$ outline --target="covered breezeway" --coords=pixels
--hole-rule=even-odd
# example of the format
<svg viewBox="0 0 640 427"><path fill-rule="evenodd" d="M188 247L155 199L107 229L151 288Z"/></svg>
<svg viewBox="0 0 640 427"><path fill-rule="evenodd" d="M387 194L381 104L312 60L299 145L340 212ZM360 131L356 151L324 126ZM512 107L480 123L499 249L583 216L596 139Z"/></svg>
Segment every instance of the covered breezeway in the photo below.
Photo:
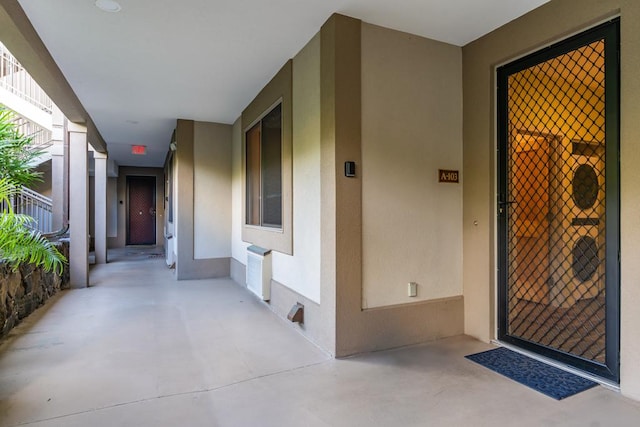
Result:
<svg viewBox="0 0 640 427"><path fill-rule="evenodd" d="M114 262L93 267L90 288L62 292L11 332L0 344L0 426L297 426L391 426L566 425L639 425L640 406L601 386L558 402L467 361L463 356L491 347L464 335L422 345L337 360L323 352L275 315L243 287L227 279L176 282L161 256L125 249L109 255Z"/></svg>

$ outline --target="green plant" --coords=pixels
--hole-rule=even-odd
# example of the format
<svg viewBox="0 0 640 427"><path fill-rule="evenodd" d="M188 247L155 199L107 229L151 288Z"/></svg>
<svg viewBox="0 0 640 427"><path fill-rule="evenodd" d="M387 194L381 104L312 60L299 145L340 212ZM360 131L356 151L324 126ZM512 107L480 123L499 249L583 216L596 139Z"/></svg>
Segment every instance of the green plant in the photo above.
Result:
<svg viewBox="0 0 640 427"><path fill-rule="evenodd" d="M16 270L21 263L31 263L42 267L46 271L54 271L61 273L66 260L56 247L31 226L34 222L33 218L26 215L18 214L13 211L11 200L22 185L28 185L40 179L40 174L33 169L32 162L42 151L30 149L31 138L21 135L13 119L12 112L0 106L0 259Z"/></svg>
<svg viewBox="0 0 640 427"><path fill-rule="evenodd" d="M41 173L35 170L32 166L34 162L43 152L43 150L31 146L32 138L22 135L15 121L12 111L0 106L0 178L8 178L16 185L21 185L28 186L37 181L41 181Z"/></svg>

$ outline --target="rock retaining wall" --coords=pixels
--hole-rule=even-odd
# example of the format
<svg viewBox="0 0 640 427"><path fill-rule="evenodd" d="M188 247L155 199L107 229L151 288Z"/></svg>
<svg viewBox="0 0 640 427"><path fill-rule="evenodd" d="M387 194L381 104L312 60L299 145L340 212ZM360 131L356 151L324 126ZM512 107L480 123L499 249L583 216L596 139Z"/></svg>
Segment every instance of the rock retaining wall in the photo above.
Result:
<svg viewBox="0 0 640 427"><path fill-rule="evenodd" d="M69 271L66 264L62 275L51 272L47 273L40 268L36 268L28 264L22 265L15 271L4 264L0 264L0 338L8 334L13 327L43 304L61 289L69 288ZM69 253L67 241L58 244L58 249L68 258Z"/></svg>

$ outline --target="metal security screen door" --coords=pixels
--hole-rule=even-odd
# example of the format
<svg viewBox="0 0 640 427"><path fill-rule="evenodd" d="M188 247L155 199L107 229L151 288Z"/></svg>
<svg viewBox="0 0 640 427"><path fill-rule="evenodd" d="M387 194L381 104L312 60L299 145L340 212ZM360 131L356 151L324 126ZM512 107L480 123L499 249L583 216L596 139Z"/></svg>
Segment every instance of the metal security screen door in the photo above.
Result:
<svg viewBox="0 0 640 427"><path fill-rule="evenodd" d="M619 183L618 175L619 130L619 40L619 22L615 20L509 64L498 69L499 171L498 193L499 265L498 335L499 339L569 364L594 374L617 382L619 378Z"/></svg>

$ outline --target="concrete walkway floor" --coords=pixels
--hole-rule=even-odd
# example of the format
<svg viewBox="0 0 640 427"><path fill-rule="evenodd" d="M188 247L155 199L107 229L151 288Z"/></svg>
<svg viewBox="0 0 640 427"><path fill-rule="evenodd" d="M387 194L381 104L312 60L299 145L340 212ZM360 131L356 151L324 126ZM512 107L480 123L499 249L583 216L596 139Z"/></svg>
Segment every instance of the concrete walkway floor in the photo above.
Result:
<svg viewBox="0 0 640 427"><path fill-rule="evenodd" d="M167 269L161 257L136 253L134 257L116 256L117 262L93 267L91 288L63 292L27 319L0 344L0 426L238 426L640 426L640 405L600 386L559 402L465 360L462 356L490 348L487 344L463 336L396 350L367 354L343 360L335 360L312 344L240 286L229 280L174 281L173 271Z"/></svg>

